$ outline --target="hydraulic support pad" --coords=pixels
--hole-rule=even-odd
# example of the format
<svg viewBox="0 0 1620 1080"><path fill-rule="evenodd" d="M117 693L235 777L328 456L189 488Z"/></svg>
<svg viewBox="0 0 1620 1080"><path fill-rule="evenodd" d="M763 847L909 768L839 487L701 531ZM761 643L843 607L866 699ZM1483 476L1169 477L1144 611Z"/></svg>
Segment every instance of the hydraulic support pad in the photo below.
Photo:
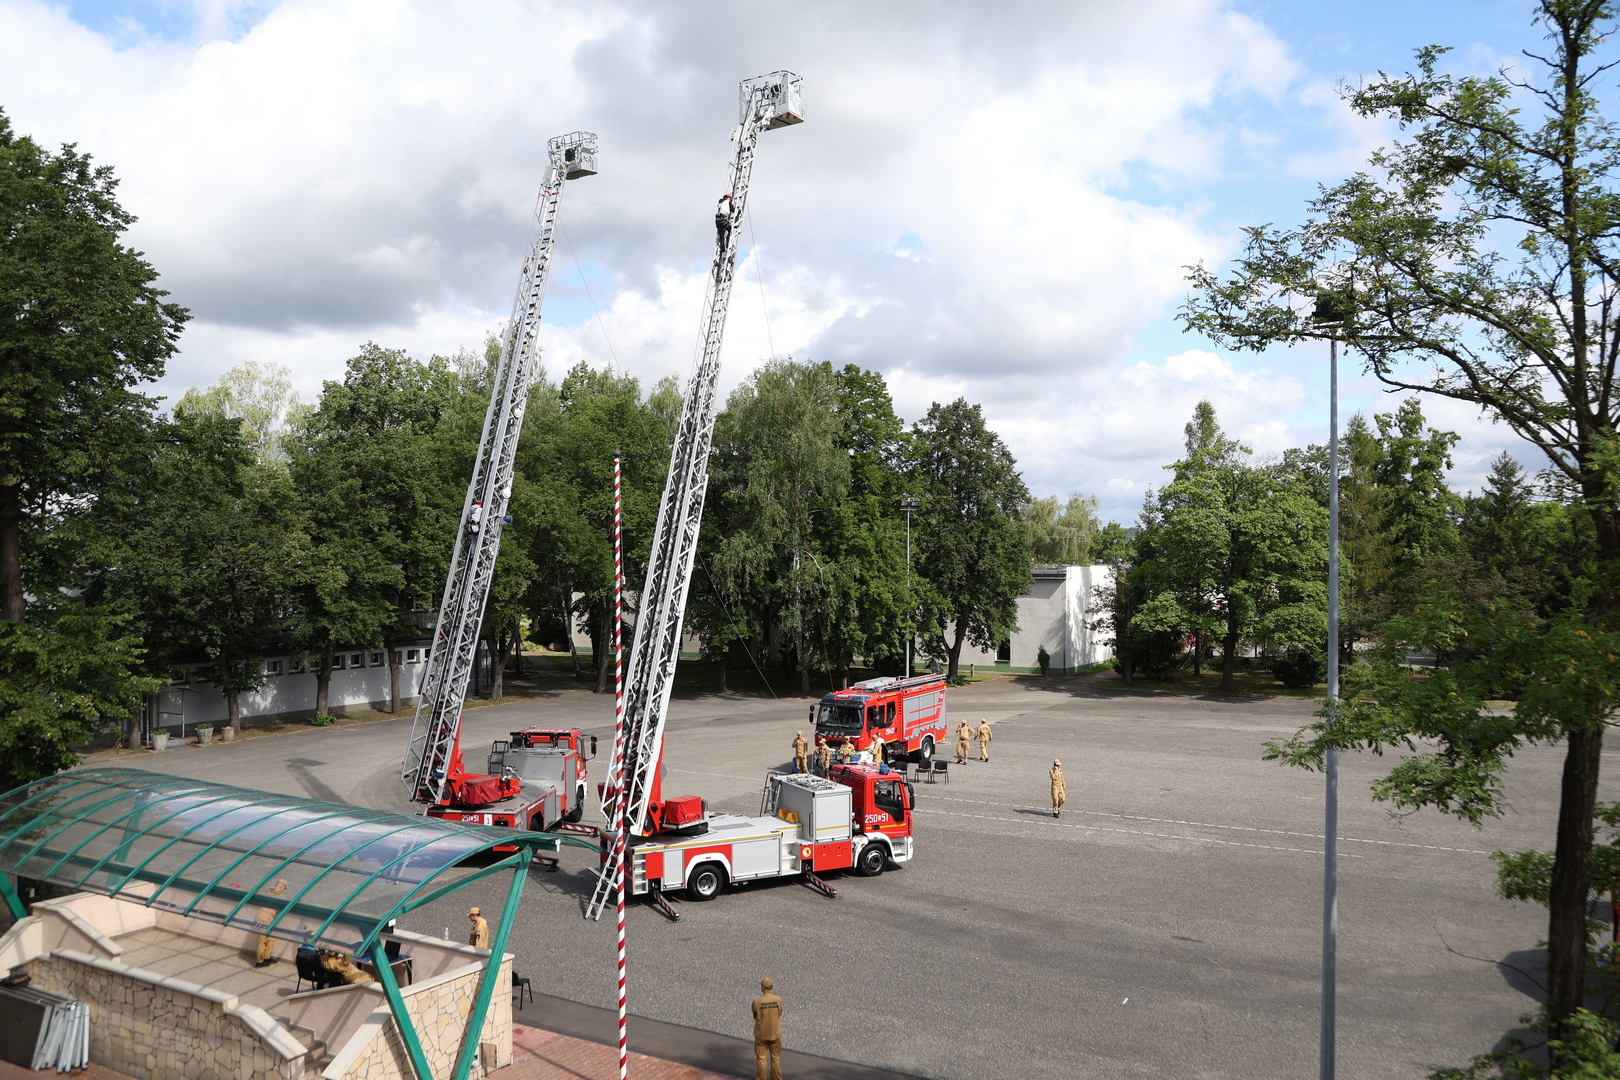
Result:
<svg viewBox="0 0 1620 1080"><path fill-rule="evenodd" d="M648 893L649 899L653 906L672 921L678 921L681 917L681 913L675 909L664 897L661 892L655 890Z"/></svg>
<svg viewBox="0 0 1620 1080"><path fill-rule="evenodd" d="M812 872L806 871L803 876L806 884L830 898L837 898L838 894L836 889Z"/></svg>

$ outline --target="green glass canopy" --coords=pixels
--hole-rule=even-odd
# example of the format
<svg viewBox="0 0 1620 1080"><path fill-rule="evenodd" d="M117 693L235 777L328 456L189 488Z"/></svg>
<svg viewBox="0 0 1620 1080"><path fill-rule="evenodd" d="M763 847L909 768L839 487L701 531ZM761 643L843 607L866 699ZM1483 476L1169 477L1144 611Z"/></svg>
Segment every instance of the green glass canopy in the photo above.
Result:
<svg viewBox="0 0 1620 1080"><path fill-rule="evenodd" d="M367 809L124 768L85 768L38 780L0 795L0 871L292 940L363 955L391 919L515 863L503 857L481 867L466 862L496 847L517 845L525 865L534 849L556 850L556 836Z"/></svg>

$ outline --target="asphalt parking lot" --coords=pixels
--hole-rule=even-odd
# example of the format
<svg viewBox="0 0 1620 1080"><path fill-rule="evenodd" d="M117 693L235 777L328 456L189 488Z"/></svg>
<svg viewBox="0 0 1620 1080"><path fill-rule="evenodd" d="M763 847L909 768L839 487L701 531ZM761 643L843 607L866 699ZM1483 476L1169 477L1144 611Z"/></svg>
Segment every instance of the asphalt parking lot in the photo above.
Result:
<svg viewBox="0 0 1620 1080"><path fill-rule="evenodd" d="M811 1053L935 1078L1295 1077L1314 1074L1317 1051L1323 779L1260 760L1260 744L1306 723L1311 705L1293 699L1226 699L1096 692L1073 680L1005 679L951 691L952 717L992 721L992 762L952 768L949 784L919 785L916 860L873 879L838 876L836 901L791 880L742 887L709 904L681 903L679 924L638 902L628 914L631 1011L661 1020L746 1038L756 980L770 974L786 1002L785 1045ZM1546 932L1542 910L1496 899L1489 851L1551 845L1561 751L1539 747L1514 758L1505 782L1512 810L1480 831L1428 811L1401 818L1370 799L1366 783L1389 763L1352 756L1343 763L1339 1076L1415 1078L1491 1047L1533 1003L1534 945ZM411 721L405 718L120 759L119 764L382 808L407 809L397 775ZM766 768L783 764L808 703L723 695L681 695L671 704L665 794L702 794L714 809L753 814ZM510 948L537 990L590 1005L614 1005L613 920L583 921L592 855L567 848L560 873L532 872ZM612 722L611 698L560 688L527 701L469 711L462 744L475 748L517 726L574 724L604 736L592 780L605 775ZM465 934L467 903L498 908L505 888L487 882L413 914L405 925L418 932ZM1050 817L1046 773L1054 756L1064 760L1069 802L1061 821Z"/></svg>

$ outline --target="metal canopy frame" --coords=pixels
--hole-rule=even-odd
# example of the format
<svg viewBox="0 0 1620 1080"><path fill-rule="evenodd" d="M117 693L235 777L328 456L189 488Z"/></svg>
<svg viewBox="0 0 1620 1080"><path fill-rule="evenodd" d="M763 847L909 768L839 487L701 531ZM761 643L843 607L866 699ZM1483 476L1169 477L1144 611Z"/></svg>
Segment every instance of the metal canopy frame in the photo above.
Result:
<svg viewBox="0 0 1620 1080"><path fill-rule="evenodd" d="M418 1080L433 1080L417 1033L386 958L381 934L392 919L497 873L512 871L511 885L452 1076L467 1080L534 851L558 851L559 837L328 803L139 770L111 767L82 769L30 782L0 795L0 897L15 919L28 915L10 878L13 874L269 935L303 945L320 945L377 960L378 976ZM512 844L519 850L486 865L469 867L466 860ZM260 921L261 908L274 914L267 924Z"/></svg>

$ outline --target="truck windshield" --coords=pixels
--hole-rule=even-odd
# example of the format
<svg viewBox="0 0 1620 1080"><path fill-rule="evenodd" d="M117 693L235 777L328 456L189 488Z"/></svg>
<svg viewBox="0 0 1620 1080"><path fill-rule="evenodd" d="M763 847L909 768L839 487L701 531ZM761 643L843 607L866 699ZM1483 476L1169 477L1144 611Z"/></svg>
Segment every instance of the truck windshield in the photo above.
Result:
<svg viewBox="0 0 1620 1080"><path fill-rule="evenodd" d="M816 726L819 734L859 734L863 729L860 707L853 705L836 705L826 702L819 704Z"/></svg>

